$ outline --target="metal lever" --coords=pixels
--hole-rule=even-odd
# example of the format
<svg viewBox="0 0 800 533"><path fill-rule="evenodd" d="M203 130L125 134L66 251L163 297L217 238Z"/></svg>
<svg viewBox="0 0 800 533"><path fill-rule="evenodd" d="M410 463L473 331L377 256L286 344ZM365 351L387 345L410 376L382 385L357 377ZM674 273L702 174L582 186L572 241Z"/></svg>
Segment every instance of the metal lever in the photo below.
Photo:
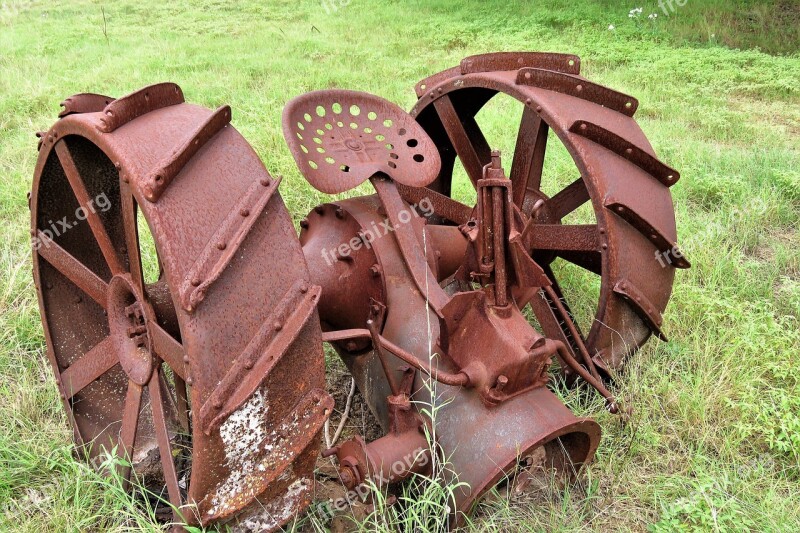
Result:
<svg viewBox="0 0 800 533"><path fill-rule="evenodd" d="M506 307L509 301L508 280L508 273L506 265L506 247L513 224L512 197L511 182L505 175L502 167L500 150L493 150L491 162L483 168L483 178L477 182L478 194L477 214L479 229L477 244L480 272L484 275L493 275L494 283L494 304L499 307Z"/></svg>

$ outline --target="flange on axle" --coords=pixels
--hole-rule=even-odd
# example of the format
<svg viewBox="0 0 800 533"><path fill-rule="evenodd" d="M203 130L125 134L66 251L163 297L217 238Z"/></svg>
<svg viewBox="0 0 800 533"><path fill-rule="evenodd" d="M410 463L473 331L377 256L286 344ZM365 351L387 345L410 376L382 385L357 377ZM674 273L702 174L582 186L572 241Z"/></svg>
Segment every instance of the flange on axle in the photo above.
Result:
<svg viewBox="0 0 800 533"><path fill-rule="evenodd" d="M167 492L173 521L206 526L226 524L238 530L276 530L311 503L321 430L334 402L324 390L323 341L334 345L386 435L369 443L356 434L323 454L336 457L342 483L351 490L372 482L381 487L435 471L441 482L455 486L451 526L460 524L484 493L521 467L574 476L595 456L601 429L594 420L574 416L547 386L552 373L587 382L603 395L612 413L620 408L607 388L611 376L653 334L664 340L663 317L676 269L690 266L675 244L677 238L670 191L680 175L659 160L634 119L637 100L580 77L580 59L564 54L500 53L476 56L416 84L418 100L410 114L376 96L354 91L315 91L292 100L283 112L284 135L302 175L322 193L341 194L369 180L376 194L323 203L301 220L299 242L274 180L232 125L229 106L213 111L186 103L176 84L157 84L118 99L84 93L67 99L59 121L42 134L31 199L34 272L49 359L79 449L96 464L116 452L124 480L135 476L156 493ZM498 94L520 104L521 120L513 155L503 159L480 129L481 111ZM545 173L545 156L561 143L577 168L571 176ZM467 204L455 200L459 162L476 194ZM574 302L589 286L598 289L589 314Z"/></svg>

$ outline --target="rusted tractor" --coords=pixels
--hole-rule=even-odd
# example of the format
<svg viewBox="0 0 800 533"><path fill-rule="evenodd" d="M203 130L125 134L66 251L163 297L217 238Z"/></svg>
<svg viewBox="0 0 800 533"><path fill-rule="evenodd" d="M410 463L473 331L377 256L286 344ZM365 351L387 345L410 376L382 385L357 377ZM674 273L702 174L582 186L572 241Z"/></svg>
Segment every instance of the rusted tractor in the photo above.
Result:
<svg viewBox="0 0 800 533"><path fill-rule="evenodd" d="M663 339L662 319L677 268L689 267L678 248L670 191L679 174L659 161L634 118L637 100L579 77L579 58L563 54L499 53L472 57L417 84L418 101L410 114L377 96L342 90L311 92L292 100L284 110L284 134L301 173L318 191L341 194L369 180L376 193L318 205L300 224L299 240L273 178L243 137L230 124L231 108L208 109L185 103L180 88L169 83L151 86L118 99L86 93L66 99L59 121L42 134L31 199L34 272L50 361L79 452L96 463L115 453L125 480L134 473L170 501L175 522L262 531L277 529L309 505L314 493L314 466L319 454L335 457L341 482L349 489L368 482L392 485L446 460L443 483L458 481L450 524L457 525L483 493L532 457L542 469L576 472L594 456L601 430L594 420L575 417L547 386L553 373L590 384L604 396L612 413L620 408L605 385L652 333ZM331 449L321 450L320 431L335 406L325 387L324 341L334 345L386 435L369 443L357 435ZM523 111L513 157L503 159L482 134L476 115L498 94L515 99ZM578 323L558 274L568 263L596 276L597 302L588 325ZM544 155L554 147L566 150L577 169L568 183L548 182ZM452 197L458 160L475 189L474 203L464 204Z"/></svg>

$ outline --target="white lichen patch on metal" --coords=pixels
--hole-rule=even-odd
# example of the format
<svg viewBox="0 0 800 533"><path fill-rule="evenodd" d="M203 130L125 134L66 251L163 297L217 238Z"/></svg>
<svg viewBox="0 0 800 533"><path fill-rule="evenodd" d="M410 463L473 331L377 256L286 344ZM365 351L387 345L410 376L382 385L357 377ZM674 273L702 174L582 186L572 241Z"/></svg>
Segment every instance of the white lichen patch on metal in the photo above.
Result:
<svg viewBox="0 0 800 533"><path fill-rule="evenodd" d="M254 505L252 514L240 520L231 530L235 533L262 531L270 531L279 527L291 518L298 508L298 502L305 498L312 485L312 480L305 478L301 478L290 484L285 493L267 503Z"/></svg>
<svg viewBox="0 0 800 533"><path fill-rule="evenodd" d="M222 437L227 452L230 448L226 463L231 472L228 478L218 486L213 495L209 497L209 508L203 512L207 521L227 518L252 504L274 482L289 483L295 476L291 465L311 443L319 431L330 406L322 403L317 393L309 393L281 423L267 434L259 423L259 418L252 411L260 407L259 397L249 402L239 410L223 425L224 433ZM249 432L246 442L239 442L244 432ZM256 427L251 427L255 416ZM292 506L297 509L297 501Z"/></svg>
<svg viewBox="0 0 800 533"><path fill-rule="evenodd" d="M226 462L230 475L216 490L207 514L211 516L221 512L220 505L224 506L236 495L243 491L245 482L249 474L255 470L261 448L265 448L269 452L270 444L265 447L261 445L267 437L265 418L269 408L267 395L260 387L243 406L230 415L220 428L220 435L225 448Z"/></svg>

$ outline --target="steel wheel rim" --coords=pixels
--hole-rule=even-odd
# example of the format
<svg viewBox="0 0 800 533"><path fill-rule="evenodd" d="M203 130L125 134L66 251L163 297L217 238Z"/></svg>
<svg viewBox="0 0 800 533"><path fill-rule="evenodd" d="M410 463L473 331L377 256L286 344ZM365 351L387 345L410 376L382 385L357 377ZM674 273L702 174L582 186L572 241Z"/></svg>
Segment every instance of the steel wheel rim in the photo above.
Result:
<svg viewBox="0 0 800 533"><path fill-rule="evenodd" d="M625 256L620 251L619 222L609 207L607 177L597 178L597 158L592 146L576 136L579 121L574 120L581 110L599 111L602 121L624 113L622 126L630 146L650 156L653 149L631 116L638 105L634 99L626 97L630 104L614 111L587 100L571 98L575 108L565 112L556 104L565 102L565 96L518 83L526 70L521 62L515 62L512 70L499 71L472 69L463 65L473 58L466 58L462 65L435 75L417 84L418 101L411 112L439 146L442 159L442 174L428 189L403 189L406 197L417 199L432 189L448 196L453 162L459 158L472 181L489 158L489 148L473 117L497 94L506 94L525 106L516 145L519 149L523 129L537 130L539 120L547 133L551 129L569 153L581 176L563 191L564 211L559 220L587 202L591 202L598 231L596 238L600 259L596 274L601 276L600 295L588 335L579 332L594 362L605 372L621 368L624 360L644 344L652 332L664 339L661 329L661 315L670 296L675 267L686 268L689 262L668 265L674 268L651 268L656 289L650 292L646 286L641 304L632 300L642 292L621 290L626 278L619 274L621 261ZM676 241L675 221L668 187L679 178L674 170L669 177L670 181L655 203L656 216L668 241ZM562 327L556 329L551 322L550 326L543 325L546 335L562 339L580 360L580 355L569 331ZM528 139L526 150L533 158L540 149L543 155L539 163L539 185L543 182L541 170L547 151ZM531 161L520 157L516 148L512 165L505 171L512 180L519 175L514 166ZM626 325L625 331L609 323L609 316ZM472 148L466 151L457 146L459 137ZM541 324L546 309L535 313ZM533 201L518 202L529 210ZM581 197L580 188L585 189L584 200L574 205ZM471 138L477 128L478 142ZM558 281L548 272L556 287ZM465 212L452 206L450 211ZM579 267L587 267L564 258ZM450 130L443 125L450 120ZM627 96L614 92L613 97ZM515 203L519 191L515 189Z"/></svg>
<svg viewBox="0 0 800 533"><path fill-rule="evenodd" d="M119 471L127 486L133 473L146 459L141 455L158 448L163 484L152 492L170 502L174 520L182 519L178 512L185 500L185 491L180 490L178 473L189 475L176 465L187 464L181 448L172 444L190 438L188 393L184 379L182 346L161 324L150 302L150 288L144 283L141 260L141 245L138 233L138 204L129 186L102 149L84 138L72 135L52 140L42 171L50 180L65 179L75 199L65 200L65 212L81 213L76 224L60 232L52 226L44 227L44 211L34 209L34 229L38 254L44 262L36 262L37 279L41 294L55 290L74 292L75 320L56 324L52 318L46 325L47 337L84 334L90 321L79 307L92 306L95 319L99 307L106 320L94 323L103 338L85 353L49 352L60 393L77 441L83 445L83 452L97 467L105 452L115 451L119 461ZM101 265L80 257L70 233L94 239L102 255ZM100 217L101 208L90 206L102 195L109 199L108 215ZM106 429L97 429L97 403L109 402L100 422ZM84 177L90 171L111 179L100 181ZM87 166L92 155L97 166L91 169ZM172 383L166 378L165 367L172 376ZM71 201L77 202L77 208L71 212ZM51 181L45 188L59 186ZM110 397L103 395L101 389L106 389ZM85 215L86 225L79 225ZM115 412L122 416L115 421ZM161 494L165 485L168 494Z"/></svg>

